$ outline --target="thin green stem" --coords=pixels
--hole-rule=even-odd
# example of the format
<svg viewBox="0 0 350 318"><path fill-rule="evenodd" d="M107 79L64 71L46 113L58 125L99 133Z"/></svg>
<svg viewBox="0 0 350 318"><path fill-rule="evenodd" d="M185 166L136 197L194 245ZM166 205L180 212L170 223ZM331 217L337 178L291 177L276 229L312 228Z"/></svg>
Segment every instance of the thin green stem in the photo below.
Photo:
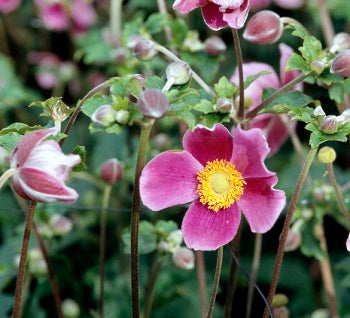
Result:
<svg viewBox="0 0 350 318"><path fill-rule="evenodd" d="M117 48L121 46L121 30L122 20L121 16L122 10L122 0L110 0L110 30L110 36L112 44L115 48Z"/></svg>
<svg viewBox="0 0 350 318"><path fill-rule="evenodd" d="M327 47L330 47L335 34L333 25L325 0L318 0L318 6L320 14L321 20L321 24Z"/></svg>
<svg viewBox="0 0 350 318"><path fill-rule="evenodd" d="M158 8L159 12L166 15L168 13L167 11L166 4L164 0L157 0ZM173 35L171 29L170 30L169 26L164 26L164 31L167 42L167 43L171 43L173 40Z"/></svg>
<svg viewBox="0 0 350 318"><path fill-rule="evenodd" d="M112 187L110 184L106 184L104 190L100 220L100 317L103 318L104 316L104 288L105 266L105 257L106 239L106 235L107 213L107 209L109 205Z"/></svg>
<svg viewBox="0 0 350 318"><path fill-rule="evenodd" d="M244 121L245 117L244 106L244 83L243 64L243 60L239 37L237 29L232 28L232 32L236 56L238 69L239 77L239 84L240 92L239 107L237 115L237 117L240 121Z"/></svg>
<svg viewBox="0 0 350 318"><path fill-rule="evenodd" d="M220 277L222 264L223 254L223 247L221 246L218 250L217 261L216 266L214 279L212 292L209 304L209 310L208 308L207 318L211 318L212 316L213 311L215 303L217 293Z"/></svg>
<svg viewBox="0 0 350 318"><path fill-rule="evenodd" d="M13 318L20 318L21 314L21 302L24 280L25 276L26 264L28 249L30 240L32 225L33 227L34 214L37 202L31 201L27 211L25 227L23 238L19 265L17 278L16 283L15 296L14 303Z"/></svg>
<svg viewBox="0 0 350 318"><path fill-rule="evenodd" d="M288 233L294 212L296 206L304 183L307 176L312 163L317 152L317 148L315 149L311 149L308 154L298 179L285 220L280 238L279 244L276 256L273 273L272 279L268 296L268 303L271 305L278 283L279 277L284 255L284 249ZM263 318L268 318L269 312L265 307Z"/></svg>
<svg viewBox="0 0 350 318"><path fill-rule="evenodd" d="M141 202L139 186L140 182L140 177L142 170L144 166L147 147L148 142L151 130L153 125L155 121L154 119L148 119L148 121L142 123L139 143L138 150L136 167L135 172L133 194L131 216L131 278L132 300L132 306L133 318L140 318L139 297L139 269L138 246L138 233L139 229L140 207Z"/></svg>
<svg viewBox="0 0 350 318"><path fill-rule="evenodd" d="M309 74L301 74L293 80L288 83L276 91L269 97L260 104L255 108L247 113L246 118L251 119L255 117L258 113L261 110L271 102L278 97L285 93L291 89L297 84L303 81Z"/></svg>
<svg viewBox="0 0 350 318"><path fill-rule="evenodd" d="M162 263L162 259L158 258L154 264L153 264L150 277L148 282L145 303L145 309L144 313L143 318L149 318L151 313L153 303L154 295L154 290L155 284L159 274Z"/></svg>
<svg viewBox="0 0 350 318"><path fill-rule="evenodd" d="M201 317L204 318L206 317L207 309L208 305L207 300L207 294L206 275L204 257L204 256L203 252L198 250L199 251L195 251L196 265L197 276L199 291L200 303L201 313Z"/></svg>

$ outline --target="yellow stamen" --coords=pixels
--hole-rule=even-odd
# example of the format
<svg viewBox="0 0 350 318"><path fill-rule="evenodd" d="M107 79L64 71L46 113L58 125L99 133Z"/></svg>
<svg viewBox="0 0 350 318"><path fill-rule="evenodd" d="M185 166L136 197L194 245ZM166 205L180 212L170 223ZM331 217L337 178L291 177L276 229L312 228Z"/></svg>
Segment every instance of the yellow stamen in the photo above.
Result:
<svg viewBox="0 0 350 318"><path fill-rule="evenodd" d="M197 179L199 182L197 189L200 197L200 202L206 205L210 209L217 212L221 209L225 209L229 207L240 198L244 191L244 186L246 183L239 172L235 169L235 165L223 159L221 160L216 159L216 160L207 162L206 167L197 173Z"/></svg>

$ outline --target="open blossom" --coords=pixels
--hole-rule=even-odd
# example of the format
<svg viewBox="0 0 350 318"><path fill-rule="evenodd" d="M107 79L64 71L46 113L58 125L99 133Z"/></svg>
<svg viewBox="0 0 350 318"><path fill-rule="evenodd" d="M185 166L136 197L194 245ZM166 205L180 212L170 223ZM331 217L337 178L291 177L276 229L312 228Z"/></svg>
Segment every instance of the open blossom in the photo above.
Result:
<svg viewBox="0 0 350 318"><path fill-rule="evenodd" d="M64 155L58 143L52 140L43 140L46 138L57 133L56 127L48 129L44 129L31 132L24 135L15 148L11 158L11 168L15 169L15 173L11 179L15 191L23 198L35 201L44 202L54 202L59 201L68 203L72 203L76 201L78 197L78 193L73 189L66 186L65 182L72 167L78 164L81 160L78 155Z"/></svg>
<svg viewBox="0 0 350 318"><path fill-rule="evenodd" d="M245 91L245 99L250 102L249 110L256 108L262 101L263 90L266 88L270 88L277 89L285 85L297 77L300 73L297 71L292 71L286 72L285 68L288 60L293 51L292 48L285 44L280 44L279 47L281 55L280 62L280 79L272 67L268 64L257 62L252 62L243 64L243 72L245 77L256 74L263 71L269 71L271 74L264 75L255 80ZM252 128L261 128L266 136L271 151L270 155L278 151L282 144L285 142L289 135L288 129L281 116L273 114L262 114L257 116L252 120L251 125ZM238 70L236 69L230 80L236 84L239 84ZM294 89L302 90L302 84L297 84ZM296 127L295 126L294 122L291 123Z"/></svg>
<svg viewBox="0 0 350 318"><path fill-rule="evenodd" d="M218 30L228 26L235 29L242 28L246 20L249 11L250 5L250 0L176 0L173 5L173 8L178 10L181 14L185 14L199 7L203 8L202 9L202 13L204 20L208 27L214 30Z"/></svg>
<svg viewBox="0 0 350 318"><path fill-rule="evenodd" d="M214 250L232 240L236 234L239 225L242 212L246 218L252 231L258 233L263 233L269 230L277 219L285 204L285 192L272 188L277 182L276 174L267 170L264 161L269 151L268 145L260 129L243 130L238 126L233 137L223 125L217 124L211 129L199 125L192 131L188 131L183 138L184 151L169 151L161 153L149 162L143 170L140 181L140 192L143 203L152 210L157 211L171 206L192 202L184 217L182 224L182 231L185 242L188 248L203 250Z"/></svg>
<svg viewBox="0 0 350 318"><path fill-rule="evenodd" d="M10 13L15 10L20 6L22 0L0 0L0 12L2 12L6 14Z"/></svg>

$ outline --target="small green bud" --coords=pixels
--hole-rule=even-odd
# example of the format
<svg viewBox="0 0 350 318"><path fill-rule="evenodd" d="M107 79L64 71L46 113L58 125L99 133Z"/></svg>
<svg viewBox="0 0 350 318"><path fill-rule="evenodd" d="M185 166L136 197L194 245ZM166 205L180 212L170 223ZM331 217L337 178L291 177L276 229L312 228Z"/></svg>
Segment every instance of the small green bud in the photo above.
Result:
<svg viewBox="0 0 350 318"><path fill-rule="evenodd" d="M310 70L317 75L320 75L323 71L325 68L325 64L320 61L316 60L314 61L310 64Z"/></svg>
<svg viewBox="0 0 350 318"><path fill-rule="evenodd" d="M230 113L230 112L233 107L233 103L232 99L227 98L223 97L219 97L221 98L218 98L216 104L217 110L221 113Z"/></svg>
<svg viewBox="0 0 350 318"><path fill-rule="evenodd" d="M279 307L287 305L289 301L287 296L283 294L276 294L273 298L272 303L272 307Z"/></svg>
<svg viewBox="0 0 350 318"><path fill-rule="evenodd" d="M130 115L129 111L125 110L120 110L116 112L115 118L117 123L123 124L127 124L129 121Z"/></svg>
<svg viewBox="0 0 350 318"><path fill-rule="evenodd" d="M78 318L80 314L80 309L77 303L72 299L65 299L62 303L62 309L63 313L66 318Z"/></svg>
<svg viewBox="0 0 350 318"><path fill-rule="evenodd" d="M325 146L320 149L318 153L318 158L320 162L327 164L332 163L335 161L336 157L336 153L334 149L328 146Z"/></svg>
<svg viewBox="0 0 350 318"><path fill-rule="evenodd" d="M166 70L166 74L168 81L171 77L173 80L173 84L178 85L182 85L186 83L190 80L191 73L191 69L189 65L189 64L182 62L172 62L167 66Z"/></svg>

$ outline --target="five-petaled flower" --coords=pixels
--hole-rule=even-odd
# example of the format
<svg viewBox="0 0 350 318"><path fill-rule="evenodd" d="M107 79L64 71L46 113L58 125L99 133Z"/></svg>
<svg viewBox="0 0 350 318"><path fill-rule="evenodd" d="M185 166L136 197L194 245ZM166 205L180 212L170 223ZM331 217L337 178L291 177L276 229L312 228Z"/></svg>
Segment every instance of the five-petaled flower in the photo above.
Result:
<svg viewBox="0 0 350 318"><path fill-rule="evenodd" d="M176 0L173 5L173 8L178 10L181 14L185 14L199 7L203 8L202 9L202 14L205 21L209 28L214 30L218 30L228 26L237 29L242 28L246 20L247 16L249 12L250 4L250 0Z"/></svg>
<svg viewBox="0 0 350 318"><path fill-rule="evenodd" d="M56 128L50 128L33 131L24 135L15 148L11 157L11 167L15 172L11 179L15 191L21 196L26 199L42 202L52 202L59 201L68 203L72 203L77 200L78 194L75 190L66 186L64 182L67 178L69 173L74 165L78 164L81 160L78 155L64 155L58 143L52 140L43 140L46 138L57 133Z"/></svg>
<svg viewBox="0 0 350 318"><path fill-rule="evenodd" d="M184 151L169 151L161 153L149 162L143 170L140 181L140 192L143 203L152 210L157 211L172 206L192 202L183 219L182 230L185 242L188 248L203 250L214 250L232 240L238 229L241 217L240 210L244 214L253 232L263 233L269 230L273 225L282 211L286 201L284 192L273 188L277 181L276 174L267 170L264 161L269 151L268 145L260 129L243 130L238 126L233 136L223 125L217 124L211 129L199 125L192 132L188 130L183 139Z"/></svg>

